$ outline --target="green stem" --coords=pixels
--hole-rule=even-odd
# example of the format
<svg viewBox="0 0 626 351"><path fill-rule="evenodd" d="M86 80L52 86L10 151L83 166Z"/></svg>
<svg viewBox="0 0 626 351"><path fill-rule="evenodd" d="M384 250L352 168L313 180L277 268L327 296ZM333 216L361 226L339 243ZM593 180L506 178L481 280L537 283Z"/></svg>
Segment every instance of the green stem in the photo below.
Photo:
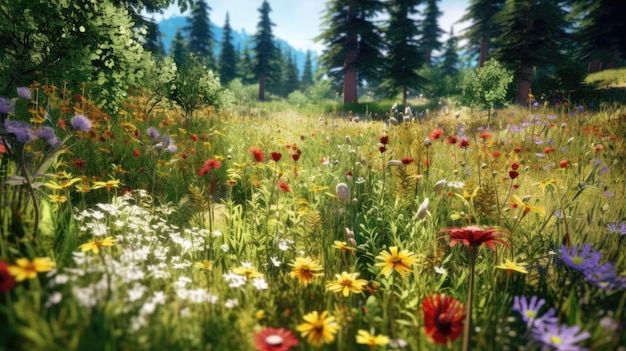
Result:
<svg viewBox="0 0 626 351"><path fill-rule="evenodd" d="M469 274L468 291L466 303L466 314L463 332L463 342L462 351L470 351L470 339L472 316L473 290L474 280L475 264L477 252L477 248L473 246L469 246L468 249L470 270Z"/></svg>

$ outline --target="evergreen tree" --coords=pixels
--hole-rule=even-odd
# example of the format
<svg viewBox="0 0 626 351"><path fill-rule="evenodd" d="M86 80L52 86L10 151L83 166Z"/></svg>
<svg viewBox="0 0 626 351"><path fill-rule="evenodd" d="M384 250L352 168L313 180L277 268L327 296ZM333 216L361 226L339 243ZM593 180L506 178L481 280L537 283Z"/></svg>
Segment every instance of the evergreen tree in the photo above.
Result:
<svg viewBox="0 0 626 351"><path fill-rule="evenodd" d="M193 6L190 16L187 18L189 25L185 29L189 34L189 52L202 59L206 64L208 68L213 69L216 67L213 50L213 40L209 15L211 9L205 1L206 0L197 0Z"/></svg>
<svg viewBox="0 0 626 351"><path fill-rule="evenodd" d="M381 64L384 60L382 53L382 34L380 29L372 22L385 8L384 2L377 0L333 0L328 2L324 13L322 25L325 29L315 40L323 43L326 48L320 58L320 63L330 77L337 83L343 83L343 103L358 102L358 93L357 88L359 80L376 80L382 69Z"/></svg>
<svg viewBox="0 0 626 351"><path fill-rule="evenodd" d="M267 0L264 0L261 6L258 10L260 14L260 20L257 26L257 32L254 37L255 42L254 51L255 55L254 60L254 71L259 83L259 101L265 101L265 86L266 78L273 79L277 79L277 68L275 62L280 59L280 55L274 41L274 37L272 33L272 28L275 24L271 22L269 15L272 10Z"/></svg>
<svg viewBox="0 0 626 351"><path fill-rule="evenodd" d="M562 0L507 0L505 6L498 16L497 21L500 26L500 33L496 39L497 46L493 53L493 57L501 62L514 72L517 83L515 99L518 104L528 104L529 96L534 78L534 69L538 66L545 66L551 63L561 61L564 53L558 49L566 46L565 20L566 14L562 8Z"/></svg>
<svg viewBox="0 0 626 351"><path fill-rule="evenodd" d="M388 45L388 53L386 59L386 70L385 78L382 85L389 95L395 95L399 88L402 92L402 103L405 107L408 93L408 88L418 88L423 82L423 78L418 75L417 71L424 63L424 57L423 53L418 46L417 37L419 33L418 24L412 17L418 13L417 7L420 0L391 0L389 7L389 12L390 18L386 33Z"/></svg>
<svg viewBox="0 0 626 351"><path fill-rule="evenodd" d="M282 84L283 88L282 95L285 97L289 95L292 92L299 89L300 85L299 74L295 58L290 52L286 53L285 62L284 68L285 68L283 81Z"/></svg>
<svg viewBox="0 0 626 351"><path fill-rule="evenodd" d="M256 76L254 72L254 63L250 51L247 46L246 46L241 54L241 59L239 60L238 71L241 78L243 84L252 84L256 82Z"/></svg>
<svg viewBox="0 0 626 351"><path fill-rule="evenodd" d="M308 87L314 84L313 71L312 63L311 52L310 50L307 50L306 57L304 65L303 70L301 81L301 86L304 88Z"/></svg>
<svg viewBox="0 0 626 351"><path fill-rule="evenodd" d="M223 36L221 44L221 49L219 57L219 73L222 84L226 85L232 80L237 77L237 68L238 60L237 53L233 44L232 30L229 21L229 15L227 12L225 23L223 29Z"/></svg>
<svg viewBox="0 0 626 351"><path fill-rule="evenodd" d="M425 64L428 66L432 66L432 55L433 51L438 50L442 48L442 44L439 40L440 36L445 33L439 26L438 20L443 14L439 9L437 5L437 0L426 0L426 7L424 11L424 17L421 28L422 37L420 41L420 45L425 55Z"/></svg>
<svg viewBox="0 0 626 351"><path fill-rule="evenodd" d="M443 76L452 76L457 74L458 72L459 57L458 52L459 49L457 45L458 39L454 36L454 32L453 27L451 27L449 37L444 44L444 51L442 55L441 65L440 69Z"/></svg>
<svg viewBox="0 0 626 351"><path fill-rule="evenodd" d="M190 56L189 49L186 42L181 30L177 29L174 37L172 41L170 51L170 55L173 59L177 66L180 67L184 66L187 62Z"/></svg>
<svg viewBox="0 0 626 351"><path fill-rule="evenodd" d="M465 15L461 18L461 22L471 21L470 27L467 27L463 37L468 40L467 48L469 52L478 55L478 66L481 68L489 57L489 49L492 42L492 38L497 34L497 26L494 22L494 17L504 6L505 0L471 0L470 4Z"/></svg>

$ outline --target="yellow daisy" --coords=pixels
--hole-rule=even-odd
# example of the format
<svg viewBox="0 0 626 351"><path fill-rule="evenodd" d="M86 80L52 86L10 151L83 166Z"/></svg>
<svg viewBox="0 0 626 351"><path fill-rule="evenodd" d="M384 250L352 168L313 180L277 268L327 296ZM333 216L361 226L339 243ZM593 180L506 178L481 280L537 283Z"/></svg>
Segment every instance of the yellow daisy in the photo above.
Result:
<svg viewBox="0 0 626 351"><path fill-rule="evenodd" d="M415 264L417 260L413 252L409 252L408 250L402 250L398 253L398 247L394 246L389 248L389 252L384 251L379 255L376 258L383 261L375 264L382 267L381 275L389 276L393 270L397 271L403 278L414 270L410 267Z"/></svg>
<svg viewBox="0 0 626 351"><path fill-rule="evenodd" d="M348 245L347 243L348 242L335 240L332 246L334 248L340 249L344 255L346 252L347 251L356 251L356 248Z"/></svg>
<svg viewBox="0 0 626 351"><path fill-rule="evenodd" d="M101 247L109 246L113 246L116 240L117 239L111 238L113 237L108 237L100 240L94 240L90 242L85 243L79 246L79 247L83 252L87 252L91 251L95 254L99 253Z"/></svg>
<svg viewBox="0 0 626 351"><path fill-rule="evenodd" d="M528 274L528 270L524 267L522 263L518 263L514 261L508 260L510 259L505 259L505 263L495 266L495 268L502 269L506 270L509 275L512 271L518 272L524 274Z"/></svg>
<svg viewBox="0 0 626 351"><path fill-rule="evenodd" d="M212 262L205 259L201 262L195 262L193 266L196 268L200 269L207 270L207 271L212 269Z"/></svg>
<svg viewBox="0 0 626 351"><path fill-rule="evenodd" d="M245 278L250 278L261 277L262 273L258 272L251 264L242 264L241 266L233 269L233 273L240 275L244 275L247 277Z"/></svg>
<svg viewBox="0 0 626 351"><path fill-rule="evenodd" d="M34 258L32 261L26 258L21 258L16 260L16 265L8 266L8 271L15 279L18 282L22 281L26 279L33 279L37 277L37 273L48 272L55 268L56 263L52 261L49 257L43 257L41 258Z"/></svg>
<svg viewBox="0 0 626 351"><path fill-rule="evenodd" d="M307 337L307 342L312 345L318 347L322 346L325 343L330 343L334 341L337 332L339 328L334 317L328 315L328 311L323 311L320 315L316 310L305 315L303 318L306 322L297 326L296 330L300 332L303 337Z"/></svg>
<svg viewBox="0 0 626 351"><path fill-rule="evenodd" d="M310 283L312 278L324 274L319 272L323 269L323 266L318 262L309 258L299 257L293 261L289 265L293 267L292 271L289 273L291 277L297 279L306 286Z"/></svg>
<svg viewBox="0 0 626 351"><path fill-rule="evenodd" d="M326 284L326 289L333 292L342 292L343 297L348 297L351 292L356 293L360 293L363 289L368 283L365 279L357 279L360 273L348 273L344 271L340 274L335 274L336 280Z"/></svg>
<svg viewBox="0 0 626 351"><path fill-rule="evenodd" d="M357 330L356 343L361 344L367 345L371 348L378 346L386 346L389 342L389 337L382 335L374 335L365 330Z"/></svg>

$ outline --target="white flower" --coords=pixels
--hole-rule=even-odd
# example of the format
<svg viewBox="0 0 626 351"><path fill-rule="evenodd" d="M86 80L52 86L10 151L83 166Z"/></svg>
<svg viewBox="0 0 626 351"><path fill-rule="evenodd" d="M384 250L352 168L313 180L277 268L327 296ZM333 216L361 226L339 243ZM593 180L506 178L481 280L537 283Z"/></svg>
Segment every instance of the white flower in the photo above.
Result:
<svg viewBox="0 0 626 351"><path fill-rule="evenodd" d="M252 285L258 290L265 290L269 288L268 284L267 283L263 277L257 277L252 280Z"/></svg>
<svg viewBox="0 0 626 351"><path fill-rule="evenodd" d="M214 237L220 237L222 236L222 232L219 230L214 230L216 231L212 231L214 232L212 233Z"/></svg>
<svg viewBox="0 0 626 351"><path fill-rule="evenodd" d="M227 299L224 304L225 308L226 308L230 309L235 307L238 306L239 302L237 298L232 298L234 299Z"/></svg>
<svg viewBox="0 0 626 351"><path fill-rule="evenodd" d="M435 266L434 269L436 273L444 275L447 274L447 270L443 267L441 267Z"/></svg>
<svg viewBox="0 0 626 351"><path fill-rule="evenodd" d="M278 259L278 257L274 256L276 257L271 257L271 260L274 266L277 267L281 267L279 266L283 263Z"/></svg>
<svg viewBox="0 0 626 351"><path fill-rule="evenodd" d="M244 286L246 283L246 276L233 273L234 272L230 272L223 274L223 276L224 280L228 283L229 287L234 288L238 288Z"/></svg>
<svg viewBox="0 0 626 351"><path fill-rule="evenodd" d="M227 244L223 244L219 247L221 248L223 252L228 252L229 250L229 246Z"/></svg>
<svg viewBox="0 0 626 351"><path fill-rule="evenodd" d="M44 306L47 307L51 307L49 306L55 305L61 302L63 296L61 292L55 292L51 294L50 294Z"/></svg>

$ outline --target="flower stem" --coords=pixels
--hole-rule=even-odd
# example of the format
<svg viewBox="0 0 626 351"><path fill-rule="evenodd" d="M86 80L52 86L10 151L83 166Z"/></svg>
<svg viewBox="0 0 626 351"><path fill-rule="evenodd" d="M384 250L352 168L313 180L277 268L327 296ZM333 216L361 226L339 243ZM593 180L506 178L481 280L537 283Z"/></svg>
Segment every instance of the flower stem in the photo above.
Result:
<svg viewBox="0 0 626 351"><path fill-rule="evenodd" d="M467 298L466 303L466 314L463 333L463 342L462 351L470 351L470 337L472 317L473 288L474 282L475 263L476 259L477 252L477 248L473 246L468 246L469 262L470 268L469 277Z"/></svg>

